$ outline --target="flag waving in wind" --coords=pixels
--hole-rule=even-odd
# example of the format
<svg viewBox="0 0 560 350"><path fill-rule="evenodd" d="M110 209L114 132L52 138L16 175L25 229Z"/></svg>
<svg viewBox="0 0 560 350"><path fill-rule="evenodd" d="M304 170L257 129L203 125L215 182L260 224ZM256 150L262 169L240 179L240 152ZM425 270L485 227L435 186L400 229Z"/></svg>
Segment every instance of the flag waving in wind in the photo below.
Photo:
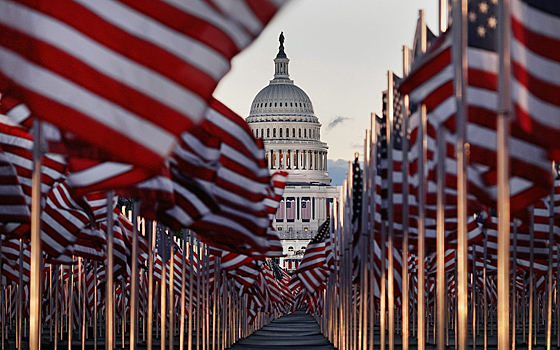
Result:
<svg viewBox="0 0 560 350"><path fill-rule="evenodd" d="M276 12L283 0L251 2L237 1L233 2L197 0L186 2L154 1L143 0L137 1L48 1L0 0L0 94L6 94L26 104L35 116L47 121L85 141L108 152L114 159L155 169L172 153L181 133L189 129L203 117L209 100L217 84L230 68L230 60L253 41Z"/></svg>

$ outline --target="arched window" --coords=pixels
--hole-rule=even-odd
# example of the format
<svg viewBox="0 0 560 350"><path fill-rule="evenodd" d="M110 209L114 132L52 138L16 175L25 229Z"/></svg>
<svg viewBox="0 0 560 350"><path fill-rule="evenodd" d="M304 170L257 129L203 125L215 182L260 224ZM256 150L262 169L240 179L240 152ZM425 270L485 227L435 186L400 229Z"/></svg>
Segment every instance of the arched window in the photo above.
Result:
<svg viewBox="0 0 560 350"><path fill-rule="evenodd" d="M261 138L264 138L264 129L261 129Z"/></svg>
<svg viewBox="0 0 560 350"><path fill-rule="evenodd" d="M295 252L294 251L294 247L293 246L289 246L288 248L288 252L291 253Z"/></svg>
<svg viewBox="0 0 560 350"><path fill-rule="evenodd" d="M255 132L255 137L258 138L258 129L254 130Z"/></svg>
<svg viewBox="0 0 560 350"><path fill-rule="evenodd" d="M273 132L273 137L276 137L276 130L274 127Z"/></svg>
<svg viewBox="0 0 560 350"><path fill-rule="evenodd" d="M275 101L275 107L277 107L277 103Z"/></svg>
<svg viewBox="0 0 560 350"><path fill-rule="evenodd" d="M296 135L295 137L296 132L295 134L295 128L293 128L292 131L292 137L294 137L295 139Z"/></svg>
<svg viewBox="0 0 560 350"><path fill-rule="evenodd" d="M271 129L267 128L267 138L271 137L270 136L270 130Z"/></svg>
<svg viewBox="0 0 560 350"><path fill-rule="evenodd" d="M279 137L282 138L282 128L280 128L279 131Z"/></svg>
<svg viewBox="0 0 560 350"><path fill-rule="evenodd" d="M304 138L307 138L307 129L304 129Z"/></svg>
<svg viewBox="0 0 560 350"><path fill-rule="evenodd" d="M289 128L286 128L286 136L288 139L289 135Z"/></svg>
<svg viewBox="0 0 560 350"><path fill-rule="evenodd" d="M307 249L305 248L307 247L303 246L299 248L301 249L300 250L304 251Z"/></svg>
<svg viewBox="0 0 560 350"><path fill-rule="evenodd" d="M301 129L297 129L299 130L299 138L301 138Z"/></svg>

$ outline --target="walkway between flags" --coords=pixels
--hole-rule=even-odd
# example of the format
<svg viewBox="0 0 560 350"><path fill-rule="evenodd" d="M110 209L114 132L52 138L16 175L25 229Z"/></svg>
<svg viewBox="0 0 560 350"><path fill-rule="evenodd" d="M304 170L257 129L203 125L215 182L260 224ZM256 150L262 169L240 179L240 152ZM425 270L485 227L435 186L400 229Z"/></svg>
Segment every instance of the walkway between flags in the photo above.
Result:
<svg viewBox="0 0 560 350"><path fill-rule="evenodd" d="M246 338L240 340L229 349L234 350L263 350L261 349L272 350L296 349L303 350L309 349L318 350L330 350L335 348L321 332L318 324L315 320L313 316L302 311L297 311L295 313L278 318Z"/></svg>

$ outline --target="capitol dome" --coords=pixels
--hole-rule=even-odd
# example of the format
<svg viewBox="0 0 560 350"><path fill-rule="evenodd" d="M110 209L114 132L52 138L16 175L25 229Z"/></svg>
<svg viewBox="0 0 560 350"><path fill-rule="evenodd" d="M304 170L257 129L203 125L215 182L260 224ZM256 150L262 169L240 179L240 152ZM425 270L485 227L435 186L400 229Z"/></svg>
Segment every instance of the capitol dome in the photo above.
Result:
<svg viewBox="0 0 560 350"><path fill-rule="evenodd" d="M270 84L261 90L256 96L252 103L250 112L251 116L264 115L270 114L279 115L283 114L290 115L295 115L314 116L313 106L309 97L301 88L293 84L293 81L280 83L276 83L273 79Z"/></svg>
<svg viewBox="0 0 560 350"><path fill-rule="evenodd" d="M329 185L331 181L327 169L327 144L321 141L320 136L321 123L314 113L313 105L308 95L290 79L288 70L289 60L284 50L284 38L281 34L279 51L274 61L275 68L274 77L255 97L251 105L250 113L246 120L256 137L264 140L268 164L271 170L283 170L289 173L288 183Z"/></svg>

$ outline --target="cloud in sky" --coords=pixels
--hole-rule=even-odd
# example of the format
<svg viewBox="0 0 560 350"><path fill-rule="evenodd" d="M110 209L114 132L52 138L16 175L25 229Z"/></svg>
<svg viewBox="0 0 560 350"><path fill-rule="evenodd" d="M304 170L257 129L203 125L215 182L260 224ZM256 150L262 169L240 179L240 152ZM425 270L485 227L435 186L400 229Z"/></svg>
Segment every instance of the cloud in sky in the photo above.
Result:
<svg viewBox="0 0 560 350"><path fill-rule="evenodd" d="M331 120L326 128L327 132L328 131L332 129L338 125L348 120L351 120L351 118L347 117L340 116L336 116L335 118Z"/></svg>
<svg viewBox="0 0 560 350"><path fill-rule="evenodd" d="M356 142L354 143L350 143L350 147L355 150L363 150L364 146L364 142Z"/></svg>

